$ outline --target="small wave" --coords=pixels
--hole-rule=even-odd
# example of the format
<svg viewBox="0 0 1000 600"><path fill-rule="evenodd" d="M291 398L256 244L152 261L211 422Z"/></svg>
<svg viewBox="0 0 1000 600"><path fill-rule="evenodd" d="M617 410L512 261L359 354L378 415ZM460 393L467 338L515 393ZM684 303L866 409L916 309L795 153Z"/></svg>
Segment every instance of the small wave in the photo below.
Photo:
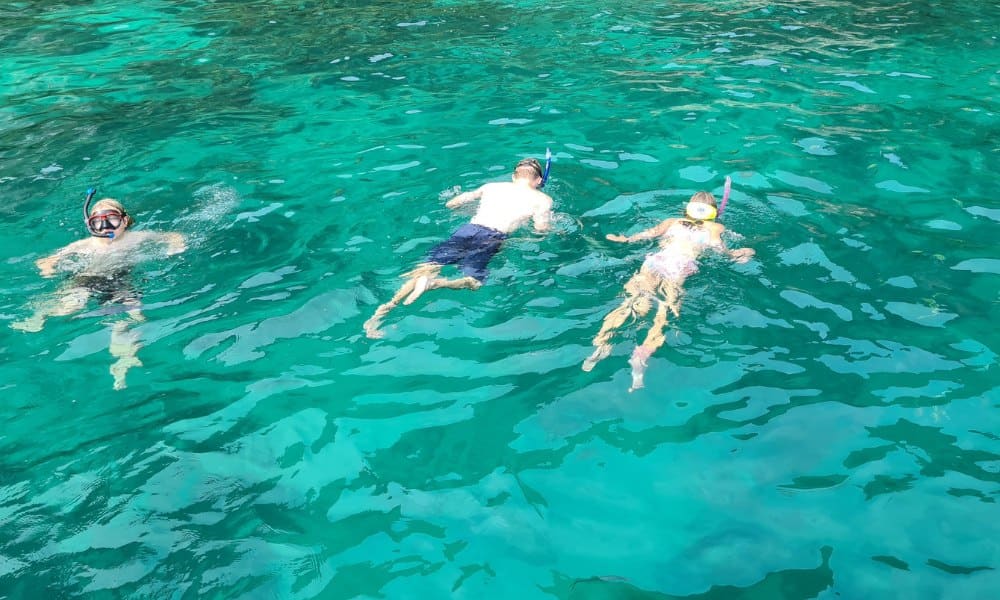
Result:
<svg viewBox="0 0 1000 600"><path fill-rule="evenodd" d="M242 200L238 192L230 186L218 183L202 187L195 191L191 210L178 217L175 221L175 227L185 235L190 246L197 246L203 244L207 232L230 228L235 222L234 211Z"/></svg>

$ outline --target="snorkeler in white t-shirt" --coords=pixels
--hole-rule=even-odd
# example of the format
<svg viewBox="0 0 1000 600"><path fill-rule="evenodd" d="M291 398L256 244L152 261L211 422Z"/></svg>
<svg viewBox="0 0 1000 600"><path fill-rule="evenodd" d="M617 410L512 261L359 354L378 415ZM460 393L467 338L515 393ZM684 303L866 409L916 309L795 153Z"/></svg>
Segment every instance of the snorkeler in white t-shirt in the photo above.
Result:
<svg viewBox="0 0 1000 600"><path fill-rule="evenodd" d="M432 248L425 261L403 276L408 278L390 300L377 308L373 316L364 323L364 331L369 338L381 338L384 334L380 329L382 321L388 312L400 304L411 304L427 290L438 288L478 290L488 275L487 264L500 249L509 234L531 221L536 232L545 232L550 229L552 217L552 198L540 190L547 174L537 159L529 158L520 161L515 167L511 182L488 183L475 190L457 195L446 203L447 208L454 208L479 200L477 211L471 222L457 229L449 239ZM438 276L443 265L457 265L465 276L454 279L443 278Z"/></svg>

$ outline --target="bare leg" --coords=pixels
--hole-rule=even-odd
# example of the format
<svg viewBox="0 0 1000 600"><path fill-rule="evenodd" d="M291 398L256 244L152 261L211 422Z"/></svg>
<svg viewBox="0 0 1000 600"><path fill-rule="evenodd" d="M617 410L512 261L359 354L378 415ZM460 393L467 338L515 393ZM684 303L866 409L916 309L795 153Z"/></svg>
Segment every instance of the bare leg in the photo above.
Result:
<svg viewBox="0 0 1000 600"><path fill-rule="evenodd" d="M610 354L611 348L610 340L616 330L623 325L628 318L634 315L633 305L635 301L635 297L627 296L625 300L615 309L610 312L604 319L601 328L592 343L596 347L594 351L582 364L582 369L588 372L593 369L597 362L604 359Z"/></svg>
<svg viewBox="0 0 1000 600"><path fill-rule="evenodd" d="M683 278L679 280L664 280L659 283L659 290L665 296L664 300L659 301L653 323L644 342L634 350L629 362L632 367L632 385L629 392L644 387L644 373L650 357L665 341L664 330L668 322L668 309L675 317L679 316L681 302Z"/></svg>
<svg viewBox="0 0 1000 600"><path fill-rule="evenodd" d="M661 284L661 291L665 297L665 302L675 318L679 316L679 312L681 305L681 301L683 280L678 281L666 281Z"/></svg>
<svg viewBox="0 0 1000 600"><path fill-rule="evenodd" d="M651 308L647 292L650 281L648 274L641 271L633 276L625 285L626 298L618 307L610 312L604 319L601 328L592 343L596 347L594 351L582 364L582 370L590 372L598 362L610 355L611 347L610 340L617 329L622 326L629 317L636 317L645 315Z"/></svg>
<svg viewBox="0 0 1000 600"><path fill-rule="evenodd" d="M372 317L367 320L363 326L367 337L374 339L383 337L384 333L379 330L383 319L390 311L401 303L410 304L424 292L440 270L440 266L429 263L423 263L413 270L403 275L408 278L390 300L378 307Z"/></svg>
<svg viewBox="0 0 1000 600"><path fill-rule="evenodd" d="M131 367L143 365L136 356L141 347L138 334L134 329L130 329L130 325L144 321L144 317L137 308L128 312L128 319L121 320L114 323L111 330L111 340L109 348L110 354L118 359L111 365L110 372L114 379L114 390L120 390L126 387L126 373Z"/></svg>
<svg viewBox="0 0 1000 600"><path fill-rule="evenodd" d="M404 306L411 304L416 300L427 290L442 288L453 289L470 289L475 290L482 286L482 282L473 277L469 276L453 279L434 277L440 269L436 264L433 269L421 270L414 270L413 286L412 290L403 301Z"/></svg>
<svg viewBox="0 0 1000 600"><path fill-rule="evenodd" d="M27 332L38 332L43 328L45 320L49 317L58 316L65 316L81 310L85 307L90 293L83 287L72 287L57 293L58 297L46 299L38 306L32 316L11 324L12 328Z"/></svg>
<svg viewBox="0 0 1000 600"><path fill-rule="evenodd" d="M632 384L629 390L630 392L644 387L644 373L647 367L649 358L665 341L664 329L667 323L667 317L668 303L658 300L657 310L651 327L644 342L634 350L629 362L632 368Z"/></svg>
<svg viewBox="0 0 1000 600"><path fill-rule="evenodd" d="M481 287L482 282L471 276L468 276L456 279L435 278L428 283L427 289L443 288L452 289L467 289L476 290Z"/></svg>

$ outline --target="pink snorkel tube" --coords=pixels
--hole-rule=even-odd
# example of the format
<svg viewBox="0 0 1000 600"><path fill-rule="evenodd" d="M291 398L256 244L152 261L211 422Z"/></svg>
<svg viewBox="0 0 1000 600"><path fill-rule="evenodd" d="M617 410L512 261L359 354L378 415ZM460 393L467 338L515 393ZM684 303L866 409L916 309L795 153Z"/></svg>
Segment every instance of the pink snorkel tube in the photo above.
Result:
<svg viewBox="0 0 1000 600"><path fill-rule="evenodd" d="M718 214L719 218L721 218L726 206L730 195L731 189L731 178L728 176L726 176L725 181L723 195L719 209Z"/></svg>

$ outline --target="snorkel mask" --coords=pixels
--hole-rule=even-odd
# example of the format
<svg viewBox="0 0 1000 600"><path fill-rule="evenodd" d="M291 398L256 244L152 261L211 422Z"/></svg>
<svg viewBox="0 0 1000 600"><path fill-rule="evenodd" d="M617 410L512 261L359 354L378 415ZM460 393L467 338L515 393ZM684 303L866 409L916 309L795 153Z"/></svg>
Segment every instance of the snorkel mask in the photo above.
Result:
<svg viewBox="0 0 1000 600"><path fill-rule="evenodd" d="M689 202L686 206L685 213L688 218L699 221L714 220L718 215L716 208L709 204L701 202Z"/></svg>
<svg viewBox="0 0 1000 600"><path fill-rule="evenodd" d="M92 215L90 213L90 206L93 198L96 193L96 188L88 189L83 209L84 220L88 230L92 236L112 239L116 236L114 232L124 223L128 221L128 215L122 211L111 209L98 212Z"/></svg>

